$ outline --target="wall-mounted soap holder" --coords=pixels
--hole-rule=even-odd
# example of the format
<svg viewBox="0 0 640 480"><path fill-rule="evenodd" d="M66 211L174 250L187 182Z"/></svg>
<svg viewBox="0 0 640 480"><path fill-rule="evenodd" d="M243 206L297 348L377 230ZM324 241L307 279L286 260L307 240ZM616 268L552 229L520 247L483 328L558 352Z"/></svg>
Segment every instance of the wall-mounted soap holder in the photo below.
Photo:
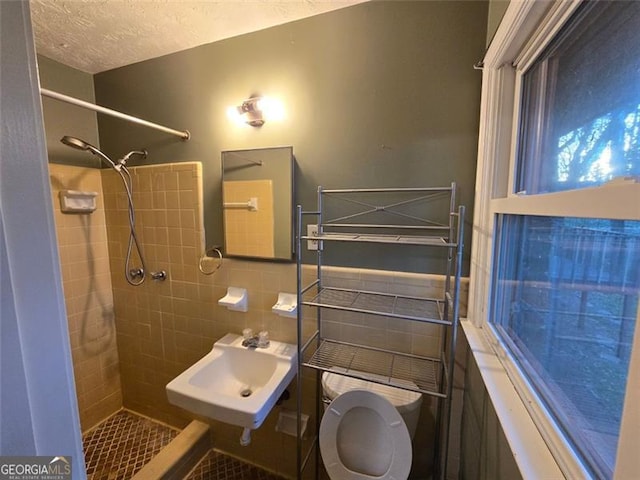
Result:
<svg viewBox="0 0 640 480"><path fill-rule="evenodd" d="M97 192L70 190L61 190L59 193L60 204L62 213L91 213L96 210L96 202Z"/></svg>
<svg viewBox="0 0 640 480"><path fill-rule="evenodd" d="M219 299L218 304L226 307L230 310L244 312L248 312L248 297L246 288L232 287L228 287L227 294L223 298Z"/></svg>
<svg viewBox="0 0 640 480"><path fill-rule="evenodd" d="M285 293L282 292L278 294L278 299L276 304L272 308L272 312L282 316L293 318L297 316L297 294Z"/></svg>

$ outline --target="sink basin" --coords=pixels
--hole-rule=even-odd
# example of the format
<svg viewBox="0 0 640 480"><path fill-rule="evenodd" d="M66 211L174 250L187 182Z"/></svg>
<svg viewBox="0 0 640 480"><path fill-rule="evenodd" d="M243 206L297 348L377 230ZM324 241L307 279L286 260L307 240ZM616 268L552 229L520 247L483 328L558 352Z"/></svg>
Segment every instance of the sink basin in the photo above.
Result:
<svg viewBox="0 0 640 480"><path fill-rule="evenodd" d="M166 387L169 402L193 413L234 425L254 429L259 427L297 372L297 349L295 345L272 341L267 348L248 348L242 346L243 336L228 333L213 345L213 350L169 383Z"/></svg>

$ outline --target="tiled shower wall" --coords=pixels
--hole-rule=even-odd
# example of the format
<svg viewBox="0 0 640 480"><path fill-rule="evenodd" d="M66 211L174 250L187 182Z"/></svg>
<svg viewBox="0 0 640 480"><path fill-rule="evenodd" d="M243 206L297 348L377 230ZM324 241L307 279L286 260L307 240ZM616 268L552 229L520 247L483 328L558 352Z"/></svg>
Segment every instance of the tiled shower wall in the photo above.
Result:
<svg viewBox="0 0 640 480"><path fill-rule="evenodd" d="M55 218L72 354L81 427L85 431L120 408L122 403L114 314L101 179L101 172L97 169L49 164ZM79 190L97 192L97 209L91 214L65 214L61 212L58 194L59 190Z"/></svg>
<svg viewBox="0 0 640 480"><path fill-rule="evenodd" d="M166 281L146 280L142 286L132 287L125 282L123 274L128 237L127 205L120 178L111 170L103 170L103 182L114 298L124 406L176 426L185 426L193 415L169 404L166 399L165 385L209 351L215 341L228 332L239 333L248 326L255 331L267 329L274 340L296 343L296 319L276 316L271 310L279 292L296 292L295 265L291 263L259 262L225 258L222 267L211 276L199 272L198 263L204 250L201 199L202 178L200 163L193 162L131 168L138 229L149 271L165 270L169 276ZM253 432L251 446L239 447L240 428L213 422L215 447L292 478L295 467L295 439L274 430L280 408L295 410L295 387L291 385L292 397L271 413L261 428ZM386 318L365 318L355 315L340 319L329 314L329 332L334 337L349 341L364 341L376 346L423 354L434 353L440 340L436 329ZM328 268L325 274L325 284L421 295L441 295L442 277L344 268ZM249 311L245 313L230 311L216 304L225 294L229 285L248 289ZM313 382L311 378L305 384L305 412L313 414ZM425 401L425 424L417 434L429 438L429 410L434 406ZM205 271L215 270L218 259L206 259L202 266ZM313 268L305 267L305 281L310 281L314 273ZM415 462L423 470L428 467L429 459ZM422 457L431 457L427 449L421 449ZM315 323L309 318L309 332Z"/></svg>

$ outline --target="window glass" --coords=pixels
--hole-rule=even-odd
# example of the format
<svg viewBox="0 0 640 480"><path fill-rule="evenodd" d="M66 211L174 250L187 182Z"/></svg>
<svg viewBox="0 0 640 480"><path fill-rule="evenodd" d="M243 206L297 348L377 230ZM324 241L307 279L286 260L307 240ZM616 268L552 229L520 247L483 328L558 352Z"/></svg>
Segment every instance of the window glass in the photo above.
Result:
<svg viewBox="0 0 640 480"><path fill-rule="evenodd" d="M640 221L630 221L532 216L501 215L499 225L491 318L497 331L577 452L598 478L610 478L614 466L631 348L637 313L640 288Z"/></svg>
<svg viewBox="0 0 640 480"><path fill-rule="evenodd" d="M620 176L640 176L640 27L640 2L626 2L586 1L523 77L523 104L519 148L517 192L530 194L546 193L599 185Z"/></svg>

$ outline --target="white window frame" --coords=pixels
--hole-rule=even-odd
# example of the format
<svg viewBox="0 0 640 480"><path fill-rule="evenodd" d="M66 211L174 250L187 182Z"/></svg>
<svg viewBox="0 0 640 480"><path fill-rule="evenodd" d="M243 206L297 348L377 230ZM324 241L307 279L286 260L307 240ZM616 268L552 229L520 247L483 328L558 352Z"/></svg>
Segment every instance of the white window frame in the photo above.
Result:
<svg viewBox="0 0 640 480"><path fill-rule="evenodd" d="M563 475L568 478L589 478L589 473L575 454L545 407L488 321L496 214L541 215L640 220L640 184L620 184L538 195L519 195L515 194L516 156L521 87L523 75L581 3L581 0L561 0L556 2L525 0L511 2L484 58L483 79L476 187L471 255L471 278L469 300L469 318L483 333L519 395L526 410ZM614 478L632 478L640 473L640 457L634 444L640 437L640 351L640 335L636 327L632 350ZM640 325L640 308L636 324ZM494 406L501 403L494 400Z"/></svg>

